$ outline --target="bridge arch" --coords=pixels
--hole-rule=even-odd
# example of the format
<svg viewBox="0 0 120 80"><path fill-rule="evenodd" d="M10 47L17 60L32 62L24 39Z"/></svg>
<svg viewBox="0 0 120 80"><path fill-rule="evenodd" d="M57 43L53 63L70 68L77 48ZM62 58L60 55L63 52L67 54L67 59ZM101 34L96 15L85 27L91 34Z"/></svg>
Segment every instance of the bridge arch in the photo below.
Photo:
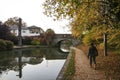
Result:
<svg viewBox="0 0 120 80"><path fill-rule="evenodd" d="M62 39L58 41L57 41L56 45L60 47L62 42L64 43L64 41L67 41L72 43L70 39Z"/></svg>
<svg viewBox="0 0 120 80"><path fill-rule="evenodd" d="M60 51L63 52L68 53L70 49L71 43L72 43L70 39L61 39L63 40L59 40L56 44Z"/></svg>

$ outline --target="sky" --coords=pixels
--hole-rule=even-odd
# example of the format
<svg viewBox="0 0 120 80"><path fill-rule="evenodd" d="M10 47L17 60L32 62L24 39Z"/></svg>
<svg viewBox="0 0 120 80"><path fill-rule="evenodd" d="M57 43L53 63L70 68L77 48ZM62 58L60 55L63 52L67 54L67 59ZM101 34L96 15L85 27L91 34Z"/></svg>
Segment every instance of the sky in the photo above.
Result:
<svg viewBox="0 0 120 80"><path fill-rule="evenodd" d="M50 28L54 30L56 34L57 33L65 33L63 34L71 33L69 28L65 25L68 25L69 23L69 21L68 20L64 20L54 21L53 18L49 17L48 17L45 15L43 13L44 10L42 5L45 0L0 0L0 21L4 22L8 20L8 18L18 17L22 18L23 21L27 23L27 26L31 26L34 25L40 27L44 30L46 31L46 30Z"/></svg>

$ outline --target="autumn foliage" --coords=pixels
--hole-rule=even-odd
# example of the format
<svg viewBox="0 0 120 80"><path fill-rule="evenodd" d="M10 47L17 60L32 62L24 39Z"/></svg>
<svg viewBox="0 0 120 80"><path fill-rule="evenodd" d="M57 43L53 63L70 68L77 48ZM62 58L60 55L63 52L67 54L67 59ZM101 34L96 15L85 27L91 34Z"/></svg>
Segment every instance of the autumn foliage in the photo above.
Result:
<svg viewBox="0 0 120 80"><path fill-rule="evenodd" d="M120 1L116 0L46 0L45 4L44 2L44 7L45 11L44 13L48 16L53 16L57 19L55 20L65 18L69 20L70 20L71 31L73 36L79 39L79 38L83 40L83 43L89 45L90 42L93 41L102 47L103 41L103 34L106 33L108 37L107 38L108 42L108 46L109 48L113 48L113 47L117 49L120 47L120 39L118 35L120 35Z"/></svg>

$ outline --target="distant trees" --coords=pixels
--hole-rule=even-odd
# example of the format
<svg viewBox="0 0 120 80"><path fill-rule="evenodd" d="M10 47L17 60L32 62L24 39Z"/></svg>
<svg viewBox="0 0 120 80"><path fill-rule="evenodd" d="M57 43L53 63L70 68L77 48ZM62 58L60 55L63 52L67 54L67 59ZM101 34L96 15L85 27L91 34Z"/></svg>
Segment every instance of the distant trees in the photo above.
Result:
<svg viewBox="0 0 120 80"><path fill-rule="evenodd" d="M55 33L54 30L50 29L47 29L45 33L46 37L46 40L48 45L52 45L52 42L54 38Z"/></svg>
<svg viewBox="0 0 120 80"><path fill-rule="evenodd" d="M3 23L10 27L17 26L18 26L19 22L18 24L19 20L18 22L19 18L20 17L12 17L14 18L10 18L6 21ZM22 25L22 27L26 27L27 25L23 20Z"/></svg>
<svg viewBox="0 0 120 80"><path fill-rule="evenodd" d="M23 43L28 45L28 44L30 45L31 43L32 45L50 45L50 46L52 45L52 42L54 38L55 33L54 30L51 29L48 29L45 32L42 30L42 31L40 31L40 35L39 36L24 37L23 42ZM36 31L36 30L32 29L33 31ZM42 32L42 33L41 33Z"/></svg>
<svg viewBox="0 0 120 80"><path fill-rule="evenodd" d="M0 25L0 39L6 40L10 40L11 41L15 43L13 44L17 44L17 37L10 32L10 27L5 24L1 22Z"/></svg>
<svg viewBox="0 0 120 80"><path fill-rule="evenodd" d="M45 33L44 30L41 28L36 26L32 26L28 28L30 29L30 31L34 33L40 33L40 35L36 36L29 36L31 37L27 36L23 37L22 40L23 45L32 45L30 44L35 45L47 45L45 44L49 45L52 45L52 42L55 34L54 30L50 29L47 29ZM10 32L10 28L13 27L18 27L19 24L18 21L19 18L17 17L12 17L14 18L10 18L6 21L4 23L0 22L0 39L6 40L10 40L10 41L14 42L15 45L19 44L18 43L18 36L16 36ZM26 27L26 23L24 22L22 22L22 27Z"/></svg>
<svg viewBox="0 0 120 80"><path fill-rule="evenodd" d="M9 46L14 46L13 45L13 44L17 44L17 37L13 35L10 31L10 27L5 24L1 22L0 25L0 39L4 42L3 40L5 40L5 44L6 43L8 46L9 49ZM13 42L13 43L12 44L12 42ZM9 44L7 44L7 43L8 43ZM11 47L10 48L11 50Z"/></svg>
<svg viewBox="0 0 120 80"><path fill-rule="evenodd" d="M8 26L2 23L0 25L0 39L3 39L8 40L12 37L11 36L10 30Z"/></svg>

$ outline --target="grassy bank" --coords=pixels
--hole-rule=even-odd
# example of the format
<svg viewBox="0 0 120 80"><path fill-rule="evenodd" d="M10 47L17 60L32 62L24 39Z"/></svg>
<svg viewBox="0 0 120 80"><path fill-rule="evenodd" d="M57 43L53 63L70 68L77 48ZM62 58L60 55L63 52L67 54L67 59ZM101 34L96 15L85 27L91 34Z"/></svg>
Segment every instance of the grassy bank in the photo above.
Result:
<svg viewBox="0 0 120 80"><path fill-rule="evenodd" d="M105 73L105 76L110 80L120 80L120 52L118 51L117 53L116 50L108 50L108 56L104 56L103 50L98 49L99 55L97 58L97 70L99 70ZM87 56L88 50L88 46L78 46L78 48L82 49L85 53Z"/></svg>
<svg viewBox="0 0 120 80"><path fill-rule="evenodd" d="M71 54L70 59L68 63L67 67L63 76L63 80L71 80L75 72L75 62L74 57L75 59L75 53L73 49L71 52Z"/></svg>

